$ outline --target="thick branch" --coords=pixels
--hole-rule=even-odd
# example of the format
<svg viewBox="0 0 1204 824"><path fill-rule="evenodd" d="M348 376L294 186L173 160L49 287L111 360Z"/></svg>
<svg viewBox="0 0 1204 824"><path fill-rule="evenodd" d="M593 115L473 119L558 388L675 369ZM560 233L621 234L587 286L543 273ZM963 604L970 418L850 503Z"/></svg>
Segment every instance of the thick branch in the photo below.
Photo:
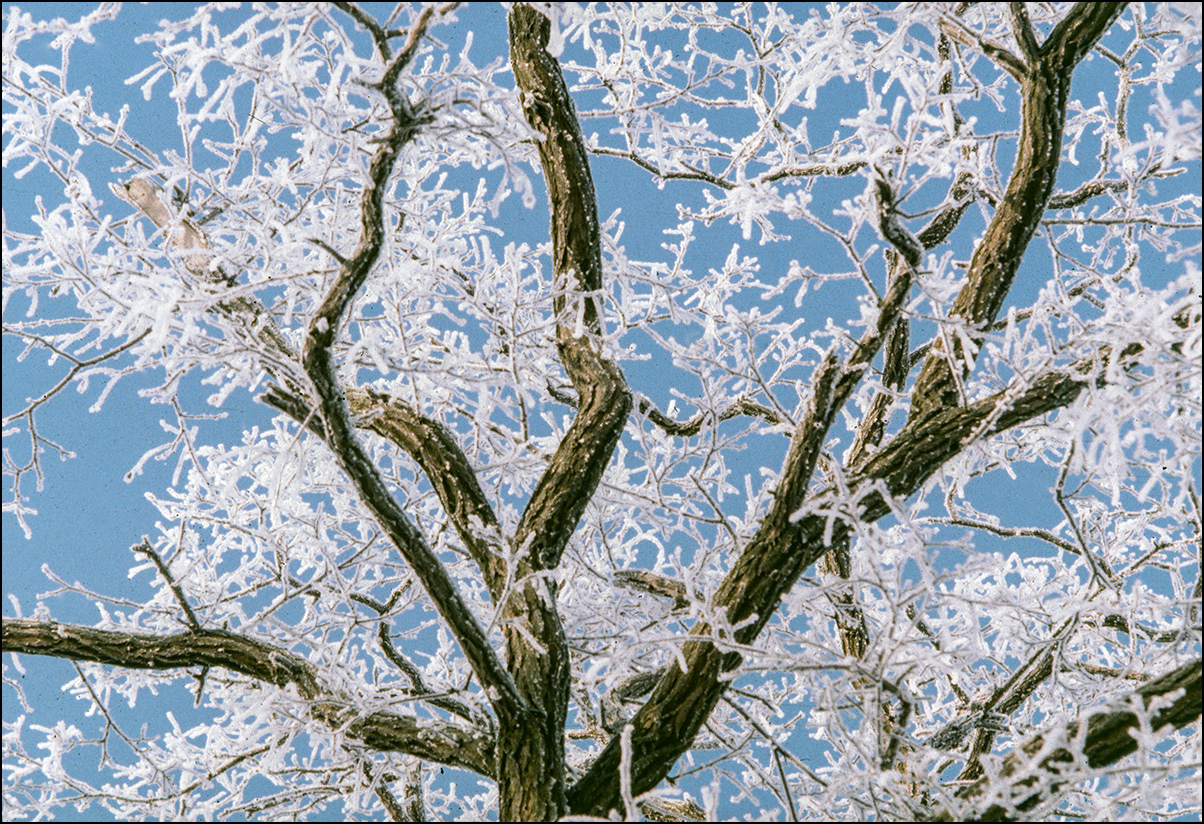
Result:
<svg viewBox="0 0 1204 824"><path fill-rule="evenodd" d="M514 540L518 547L528 547L536 563L547 570L555 567L609 461L632 407L632 396L620 368L601 353L602 280L601 241L594 186L576 112L557 62L547 52L551 21L529 6L517 5L509 12L511 60L528 123L540 133L539 152L550 201L557 345L561 361L579 396L577 415L540 480L524 512Z"/></svg>
<svg viewBox="0 0 1204 824"><path fill-rule="evenodd" d="M838 499L838 490L829 487L813 498L808 507L812 512L795 521L780 516L782 505L791 498L781 486L768 516L715 595L716 610L725 610L730 625L749 621L731 636L737 646L752 643L806 567L850 534L849 517L871 524L891 511L881 491L898 498L910 496L948 460L960 452L968 441L993 435L1072 403L1089 382L1100 382L1112 353L1105 347L1097 359L1086 360L1062 371L1045 373L1014 395L1010 388L967 407L940 410L907 426L862 465L853 467L847 482L859 511L836 510L824 504ZM686 670L670 665L642 709L632 718L632 789L637 795L656 786L690 745L720 697L742 656L737 652L723 650L711 640L712 628L700 623L682 649ZM620 804L618 774L620 751L616 738L568 793L572 813L603 815ZM783 475L795 468L796 448L793 442ZM1127 358L1140 350L1135 344L1120 355Z"/></svg>
<svg viewBox="0 0 1204 824"><path fill-rule="evenodd" d="M735 624L754 619L733 635L737 643L747 643L756 637L776 608L781 596L816 558L847 535L847 524L840 523L841 534L824 545L825 519L812 517L801 531L793 521L815 469L827 431L898 320L909 293L919 242L907 235L912 254L883 299L875 329L869 330L846 357L831 349L817 369L806 415L794 434L769 513L714 597L715 611L726 611L728 623ZM741 659L738 653L721 651L708 639L716 631L708 622L700 622L691 631L692 639L683 646L687 669L669 665L650 698L632 720L632 791L637 794L647 791L665 777L674 762L687 749L727 685L721 675L737 667ZM572 813L604 815L618 804L621 740L615 737L569 794Z"/></svg>
<svg viewBox="0 0 1204 824"><path fill-rule="evenodd" d="M4 619L2 648L4 652L44 655L76 661L90 661L124 668L161 670L190 667L219 667L284 688L292 685L309 704L309 715L376 750L404 752L432 761L465 768L487 776L493 775L493 742L486 734L432 719L422 719L381 710L361 715L354 699L338 695L322 684L314 667L299 656L271 644L223 630L203 630L166 636L142 635L49 622Z"/></svg>
<svg viewBox="0 0 1204 824"><path fill-rule="evenodd" d="M353 408L364 406L369 415L368 428L403 448L423 469L468 551L482 571L486 583L495 602L502 598L506 582L505 545L496 515L479 483L474 470L451 432L440 422L424 416L403 401L369 391L347 395Z"/></svg>
<svg viewBox="0 0 1204 824"><path fill-rule="evenodd" d="M1055 184L1071 75L1076 65L1124 9L1125 3L1079 3L1053 30L1040 49L1040 59L1018 76L1022 85L1022 120L1017 159L1004 196L973 257L963 285L950 312L978 330L994 321L1010 288L1023 255L1043 215ZM959 399L950 364L950 358L962 369L969 356L957 342L950 354L939 341L930 351L922 367L913 392L911 419L918 419L938 408L958 405ZM944 30L955 38L966 30L951 25ZM1023 18L1016 24L1023 30ZM972 336L977 344L981 335Z"/></svg>
<svg viewBox="0 0 1204 824"><path fill-rule="evenodd" d="M550 201L554 280L553 303L558 353L580 401L577 415L537 485L521 517L512 544L516 553L514 587L503 604L507 665L521 696L537 713L499 713L498 767L499 811L504 820L540 820L560 818L566 811L564 733L571 676L568 645L556 607L556 583L539 572L555 568L609 461L631 409L631 394L619 368L602 354L601 295L602 284L601 241L593 183L576 113L557 62L547 51L551 23L542 13L518 4L509 13L511 61L528 123L540 133L539 152Z"/></svg>
<svg viewBox="0 0 1204 824"><path fill-rule="evenodd" d="M505 558L506 548L496 515L476 476L474 469L450 430L438 421L427 417L403 401L372 389L350 388L346 393L348 405L358 427L375 433L398 446L414 459L431 483L444 509L468 551L481 570L487 586L495 602L501 598L506 587L507 568ZM325 441L326 431L321 420L303 399L279 387L271 387L259 400L285 413Z"/></svg>
<svg viewBox="0 0 1204 824"><path fill-rule="evenodd" d="M969 818L944 812L933 820L972 820L993 821L1012 820L1050 798L1069 781L1079 780L1075 774L1081 766L1096 769L1113 764L1138 749L1137 737L1143 725L1130 703L1136 697L1147 710L1155 699L1174 694L1175 698L1149 715L1147 725L1152 732L1169 725L1180 729L1201 717L1202 673L1201 659L1196 659L1159 678L1144 685L1116 704L1117 708L1093 714L1087 718L1085 737L1080 751L1059 745L1049 752L1049 744L1074 741L1080 733L1080 722L1071 723L1061 730L1036 736L1023 744L1003 761L996 776L985 776L959 790L957 796L968 801L978 798L1012 778L1011 797L1002 802L991 797L989 806Z"/></svg>

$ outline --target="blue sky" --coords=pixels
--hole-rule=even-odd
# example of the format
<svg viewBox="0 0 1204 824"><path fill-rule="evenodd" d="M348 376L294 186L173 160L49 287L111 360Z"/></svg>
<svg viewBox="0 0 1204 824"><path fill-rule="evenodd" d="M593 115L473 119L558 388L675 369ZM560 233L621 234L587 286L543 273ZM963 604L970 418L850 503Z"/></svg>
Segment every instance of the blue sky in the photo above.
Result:
<svg viewBox="0 0 1204 824"><path fill-rule="evenodd" d="M87 412L104 387L96 380L80 395L72 388L40 409L37 420L41 436L76 453L76 458L61 461L51 452L42 455L46 487L30 496L38 514L31 519L32 537L27 540L14 517L3 517L3 591L19 599L24 615L30 615L39 597L55 588L42 572L43 564L67 582L79 582L95 592L137 603L147 597L154 582L145 574L131 580L127 574L134 561L127 548L154 531L159 512L143 497L148 490L162 496L171 485L179 456L146 462L142 475L129 484L122 480L143 454L170 439L160 422L174 425L175 415L138 397L137 390L162 378L155 373L122 380L96 413ZM92 85L95 109L115 114L124 102L134 107L132 134L159 151L178 145L174 108L161 89L150 103L122 81L153 61L152 47L133 43L159 20L192 13L192 3L126 7L116 21L96 26L97 44L77 43L72 52L72 85ZM602 220L618 211L626 226L622 241L631 260L664 260L662 229L676 224L675 204L681 201L697 209L703 199L694 184L669 183L661 190L625 161L600 156L592 163ZM763 246L741 237L740 226L715 225L693 261L696 271L720 265L734 242L761 260L763 273L785 270L802 249L827 255L831 241L779 220L778 230L795 234L794 243ZM1050 476L1035 467L1022 467L1015 482L990 477L999 516L1008 523L1052 527L1062 517L1049 501ZM78 720L81 703L58 687L74 676L70 663L25 657L23 684L37 712L31 721L48 725L61 714ZM45 352L35 351L19 362L20 348L6 336L3 353L3 414L46 391L63 373L63 363L48 364ZM505 11L498 5L471 4L455 26L434 31L454 55L471 27L477 64L488 62L484 54L506 54ZM238 392L210 413L224 417L194 420L201 441L233 443L252 425L267 426L272 411ZM51 209L62 197L52 178L40 169L17 181L9 167L4 168L4 213L9 226L25 230L39 195ZM535 181L541 199L533 210L523 210L512 197L498 222L508 239L546 242L548 223L541 182ZM654 359L645 365L625 364L630 383L665 409L671 395L665 364ZM840 87L822 90L818 109L809 113L811 136L831 134L851 112ZM206 710L193 708L190 696L172 690L155 697L143 694L128 719L154 717L170 709L181 721ZM824 285L822 293L809 295L804 308L823 306L837 321L856 313L851 300L861 287L849 281ZM99 619L95 606L79 596L46 599L56 620L89 624ZM1086 63L1075 76L1075 97L1087 100L1115 92L1111 75L1098 79L1100 63ZM1009 87L1005 113L985 104L978 107L979 131L1014 129L1019 111L1013 87ZM762 464L777 470L782 455L746 453L728 463L737 479L747 473L756 478ZM1026 306L1046 280L1048 271L1023 273L1009 299L1009 305ZM817 188L833 207L863 190L863 178ZM93 8L92 4L16 5L34 14L76 17ZM212 391L194 375L186 381L183 395L197 412ZM1009 551L1046 551L1039 544L978 538L979 547ZM1155 284L1173 272L1153 253L1142 259L1148 282ZM1072 188L1075 176L1094 172L1091 162L1078 169L1063 163L1058 188ZM117 179L102 162L96 167L92 190L109 201L103 182ZM19 462L29 458L25 432L5 443ZM43 301L38 312L69 314L74 308L62 301ZM6 686L3 717L9 722L21 709ZM972 228L960 230L957 258L968 258ZM24 313L25 298L16 296L6 309L6 320ZM116 202L113 214L125 215L129 207ZM94 806L79 819L93 819L100 810ZM588 135L599 128L587 120L582 129ZM217 19L236 20L241 12L229 12ZM718 250L716 261L704 259L711 248ZM824 317L806 318L822 327ZM847 96L858 105L860 93ZM722 127L723 114L712 115Z"/></svg>

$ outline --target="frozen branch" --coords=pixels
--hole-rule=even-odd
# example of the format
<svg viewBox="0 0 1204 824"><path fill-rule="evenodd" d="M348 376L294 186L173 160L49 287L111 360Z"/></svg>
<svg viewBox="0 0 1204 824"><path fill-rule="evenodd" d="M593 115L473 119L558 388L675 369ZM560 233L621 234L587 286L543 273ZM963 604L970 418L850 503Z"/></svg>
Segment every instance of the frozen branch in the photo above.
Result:
<svg viewBox="0 0 1204 824"><path fill-rule="evenodd" d="M468 769L489 777L493 771L493 742L483 733L439 721L380 711L362 714L352 697L336 694L322 683L314 666L302 658L276 646L225 630L202 630L171 635L145 635L33 620L3 619L3 652L41 655L135 669L162 670L195 667L220 667L283 688L292 686L307 703L309 714L333 730L340 730L376 750L405 752L422 758Z"/></svg>
<svg viewBox="0 0 1204 824"><path fill-rule="evenodd" d="M1001 48L991 47L989 52L1012 70L1020 82L1023 101L1020 146L1004 197L974 253L964 283L950 311L976 328L984 328L996 318L1012 283L1024 253L1042 217L1055 185L1071 77L1082 56L1098 41L1124 9L1125 3L1079 3L1053 30L1040 49L1040 59L1027 69ZM958 343L950 353L938 341L928 353L914 387L910 418L914 420L941 408L959 405L959 399L950 361L964 365L967 357ZM969 31L951 18L943 19L942 28L952 38L966 37Z"/></svg>
<svg viewBox="0 0 1204 824"><path fill-rule="evenodd" d="M873 523L891 511L883 492L898 498L910 496L948 460L960 452L969 441L999 433L1073 402L1089 382L1101 383L1111 351L1103 351L1100 360L1088 359L1067 370L1051 371L1026 383L1023 391L1004 390L964 408L945 409L907 425L882 448L851 470L847 482L862 523ZM682 648L687 667L670 666L640 711L633 718L632 761L634 793L645 792L662 780L678 757L686 751L728 684L721 674L736 669L742 658L738 652L719 649L708 637L711 628L700 622ZM794 507L783 515L772 509L715 594L714 607L726 610L729 623L743 625L732 637L737 644L748 644L759 634L783 597L806 568L850 533L850 526L843 518L809 513L793 521ZM620 804L615 777L620 753L612 740L568 794L573 813L602 814ZM793 477L801 451L793 442L782 478ZM1133 345L1120 354L1122 358L1133 358L1141 349ZM834 488L819 491L816 500L835 494ZM784 498L782 482L773 506Z"/></svg>
<svg viewBox="0 0 1204 824"><path fill-rule="evenodd" d="M392 496L379 472L356 437L331 347L352 301L377 263L385 233L383 209L384 192L401 149L430 118L414 110L397 89L397 79L415 52L410 47L392 58L383 31L372 21L359 18L371 31L387 67L375 87L387 101L390 117L379 136L361 200L360 239L355 251L346 259L310 322L301 361L320 400L328 445L367 505L412 568L466 654L474 672L496 706L510 713L520 712L523 703L510 676L497 657L483 630L460 596L445 568ZM431 19L430 7L420 15L407 42L416 42Z"/></svg>
<svg viewBox="0 0 1204 824"><path fill-rule="evenodd" d="M609 460L632 407L632 396L620 368L602 353L602 283L601 238L594 186L576 112L558 64L546 50L551 25L546 16L525 5L515 5L510 14L511 61L529 125L543 136L538 147L550 202L557 346L561 361L578 394L578 412L524 510L515 538L516 545L529 546L535 563L546 569L554 568Z"/></svg>
<svg viewBox="0 0 1204 824"><path fill-rule="evenodd" d="M1168 725L1181 729L1201 717L1201 659L1196 659L1141 687L1122 700L1115 702L1115 709L1094 713L1085 719L1085 735L1079 722L1071 722L1065 728L1031 738L1006 757L994 776L985 776L959 790L956 796L975 805L933 816L936 821L971 820L994 821L1023 819L1024 814L1051 798L1068 782L1078 780L1081 768L1097 769L1113 764L1138 749L1138 741L1134 734L1146 729L1156 731ZM1134 709L1135 703L1147 711L1157 699L1158 707L1143 720ZM990 791L1006 788L1007 795L1000 800ZM974 802L983 797L987 801L985 808Z"/></svg>

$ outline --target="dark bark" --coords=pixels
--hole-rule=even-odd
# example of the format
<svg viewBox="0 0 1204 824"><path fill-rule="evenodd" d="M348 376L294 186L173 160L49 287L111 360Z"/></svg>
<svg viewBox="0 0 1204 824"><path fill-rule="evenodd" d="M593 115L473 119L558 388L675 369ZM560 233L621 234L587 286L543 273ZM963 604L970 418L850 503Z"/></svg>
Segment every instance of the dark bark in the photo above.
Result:
<svg viewBox="0 0 1204 824"><path fill-rule="evenodd" d="M557 62L546 51L550 30L549 18L527 6L516 5L509 14L511 61L527 121L539 133L538 148L550 201L557 345L561 361L576 390L578 414L536 488L516 532L515 544L527 547L543 569L554 568L589 499L594 490L620 436L632 406L631 393L619 368L601 352L601 295L602 285L601 240L594 186L575 108Z"/></svg>
<svg viewBox="0 0 1204 824"><path fill-rule="evenodd" d="M1096 381L1095 370L1104 365L1086 361L1076 367L1080 375L1051 372L1032 381L1027 390L1012 398L1006 390L966 408L943 410L908 425L849 478L849 487L858 501L859 519L870 524L890 512L880 492L870 487L881 481L893 497L909 497L948 460L959 452L977 429L984 438L1072 403L1090 381ZM739 665L738 652L723 651L710 640L711 627L701 623L692 630L693 639L682 647L687 666L684 673L675 664L669 667L645 704L632 719L632 783L635 794L655 787L689 746L729 682L720 676ZM726 609L730 624L753 617L753 621L733 634L735 644L746 645L754 640L800 574L823 554L847 538L850 525L838 516L832 519L828 541L825 536L830 519L821 515L807 515L792 524L788 516L797 508L777 506L777 500L713 598L716 613ZM618 739L612 740L568 795L572 813L604 815L619 804L617 771L620 753ZM795 449L788 455L783 476L797 469ZM836 494L830 487L813 496L815 502Z"/></svg>
<svg viewBox="0 0 1204 824"><path fill-rule="evenodd" d="M973 257L967 279L952 310L975 323L988 323L998 313L1052 190L1056 174L1069 81L1074 67L1123 9L1123 4L1080 4L1051 33L1036 64L1025 69L1024 102L1019 155L1002 204ZM847 539L848 522L811 515L792 523L789 516L800 508L832 416L849 394L833 382L835 372L826 359L815 374L813 406L792 440L770 511L716 594L713 607L735 625L755 615L755 619L733 635L737 644L749 644L760 632L784 594L811 563ZM1086 384L1082 377L1052 373L1035 380L1020 397L1010 401L1004 394L961 408L946 357L935 346L916 381L909 424L884 447L851 469L850 488L856 490L875 480L885 481L892 496L909 496L946 461L961 450L966 439L991 416L990 432L997 432L1072 402ZM740 664L739 653L723 651L708 639L713 629L701 621L683 648L686 670L671 665L632 722L632 791L637 794L656 786L691 744L727 685L722 676ZM572 813L602 815L620 806L618 772L621 745L614 738L569 794ZM889 509L879 493L873 491L861 497L859 519L868 523L884 516ZM845 368L840 380L855 380L861 373ZM819 501L835 493L830 487L812 498Z"/></svg>
<svg viewBox="0 0 1204 824"><path fill-rule="evenodd" d="M396 80L413 55L433 9L424 10L403 50L394 57L381 27L349 3L345 9L370 30L386 68L380 81L373 86L388 103L390 118L379 137L377 149L371 161L361 203L361 235L356 249L342 262L338 274L310 322L302 353L302 363L319 400L327 444L365 503L420 580L450 632L456 637L480 683L486 687L495 711L511 716L529 713L509 673L499 661L482 628L459 595L447 571L391 495L381 475L355 434L331 346L351 303L375 266L385 234L383 207L384 190L400 151L426 120L401 97Z"/></svg>
<svg viewBox="0 0 1204 824"><path fill-rule="evenodd" d="M1017 781L1010 786L1011 797L1004 803L994 802L970 819L955 817L948 812L942 812L932 818L939 821L960 820L1002 821L1016 820L1048 799L1069 781L1079 780L1083 768L1094 769L1111 765L1137 750L1139 744L1133 734L1141 729L1141 723L1136 713L1127 707L1128 699L1116 703L1121 708L1094 713L1086 719L1086 730L1081 747L1074 752L1064 746L1058 747L1034 764L1034 759L1044 750L1051 733L1036 736L1028 740L1004 759L998 770L998 778L984 777L960 789L957 794L959 798L971 802L1014 775ZM1148 719L1149 730L1156 731L1168 725L1178 729L1194 722L1201 717L1202 677L1201 659L1195 659L1136 690L1130 695L1138 697L1147 710L1155 698L1176 694L1171 703L1150 714ZM1074 741L1081 731L1080 722L1073 722L1055 733L1066 741Z"/></svg>
<svg viewBox="0 0 1204 824"><path fill-rule="evenodd" d="M479 483L473 468L450 430L440 422L425 416L405 402L380 393L352 390L347 394L352 410L365 413L368 428L400 447L415 460L431 483L444 509L473 560L478 565L494 602L500 601L505 595L507 569L504 555L506 547L495 512Z"/></svg>
<svg viewBox="0 0 1204 824"><path fill-rule="evenodd" d="M506 663L522 699L534 711L526 715L499 708L497 777L500 801L499 814L503 820L545 820L559 818L567 811L564 740L571 675L568 645L556 607L556 584L538 572L555 568L606 468L631 410L631 395L620 369L602 353L601 294L602 285L601 242L594 187L576 113L558 65L546 51L550 29L548 18L528 7L516 5L509 14L511 61L529 124L540 133L539 153L549 195L553 252L553 299L558 354L578 396L577 414L535 488L510 543L519 560L515 593L506 601L502 618L521 621L531 638L506 623Z"/></svg>
<svg viewBox="0 0 1204 824"><path fill-rule="evenodd" d="M88 661L125 668L163 670L194 667L221 667L282 688L292 686L307 703L310 715L333 729L345 729L346 734L373 749L403 752L437 762L456 765L488 776L494 764L493 741L488 733L448 723L384 711L361 714L356 701L349 695L340 695L321 682L314 666L295 654L271 644L224 630L203 630L164 636L136 634L56 623L14 619L3 620L3 652L48 655L75 661Z"/></svg>
<svg viewBox="0 0 1204 824"><path fill-rule="evenodd" d="M395 397L340 385L330 347L352 300L374 268L386 229L381 200L395 160L425 120L397 91L396 81L433 11L423 12L400 55L391 55L388 34L353 4L336 4L369 30L388 69L377 86L391 114L380 136L361 202L361 241L346 258L332 251L341 269L309 327L301 360L317 394L317 409L285 368L276 377L287 386L264 396L323 439L427 592L485 688L499 723L495 733L385 712L358 715L353 702L320 684L316 669L295 654L235 633L201 628L172 636L146 636L34 621L5 620L2 649L134 668L223 667L281 687L294 685L314 718L379 750L394 750L472 770L498 780L501 820L550 820L566 813L604 815L620 806L620 739L615 735L579 782L567 788L564 743L570 680L569 651L556 605L556 585L541 573L555 569L612 456L634 403L623 373L603 352L601 238L588 155L560 67L546 51L551 24L543 14L519 4L509 14L511 58L525 116L534 130L550 202L556 347L574 389L576 416L525 507L514 537L502 535L496 515L451 429ZM832 572L848 578L849 518L871 523L889 512L879 487L900 498L910 496L969 443L1069 405L1114 359L1126 360L1141 351L1134 346L1035 377L1023 386L968 405L961 402L950 362L969 368L958 344L947 354L939 341L929 349L913 392L910 419L884 446L890 393L875 398L844 472L857 509L827 514L838 490L812 482L822 445L834 420L880 351L884 351L884 385L897 392L907 383L908 328L902 315L921 250L944 242L971 200L966 178L952 185L946 206L917 237L905 232L885 191L881 230L892 246L892 278L875 327L847 352L832 348L813 375L810 405L790 444L772 505L712 600L711 609L742 627L725 639L705 620L695 625L682 649L686 667L664 666L631 723L632 790L637 795L657 786L692 744L742 660L732 646L753 644L799 576L824 553L832 553ZM1019 56L960 31L949 36L980 48L1020 81L1023 100L1020 148L1007 190L974 256L951 313L978 331L996 319L1054 187L1071 73L1125 4L1078 4L1040 45L1021 3L1011 9ZM411 524L356 438L355 427L375 432L403 449L423 470L500 610L506 651L499 657L421 533ZM1136 715L1122 709L1090 717L1082 756L1091 767L1110 764L1135 750ZM1154 715L1154 726L1183 725L1200 716L1199 660L1137 690L1145 701L1184 686L1187 694ZM1022 778L1009 805L988 807L981 815L992 819L1033 808L1055 790L1072 753L1062 748L1040 762L1053 779ZM1000 711L1015 709L1054 670L1048 653L1027 663L1020 683L992 698ZM865 625L852 597L839 597L846 654L865 652ZM687 603L685 590L628 573L623 582ZM229 317L264 318L260 330L275 330L259 304L230 302L217 308ZM1045 740L1037 737L1005 760L1005 774L1017 774ZM680 424L644 407L652 423L677 434L697 433L703 419ZM285 363L296 358L282 334L262 332L259 340ZM730 412L777 420L774 412L742 398ZM986 791L985 778L958 792L969 803ZM421 809L421 798L406 797L410 815ZM647 693L644 682L623 697Z"/></svg>
<svg viewBox="0 0 1204 824"><path fill-rule="evenodd" d="M972 330L985 329L997 316L1019 268L1024 253L1044 213L1055 184L1071 77L1077 64L1124 10L1126 3L1078 3L1051 32L1048 38L1028 62L1010 56L1010 61L1000 60L1001 55L991 55L1011 70L1020 66L1022 106L1021 138L1015 165L1002 201L972 257L965 281L951 308L951 315L967 323L976 344L982 338ZM956 406L961 402L950 364L951 356L961 374L968 372L967 357L956 337L952 353L947 352L940 340L932 347L921 369L912 394L911 419L919 418L938 408ZM1021 12L1016 21L1018 42L1029 45L1026 52L1036 48L1031 30L1024 30L1028 18Z"/></svg>

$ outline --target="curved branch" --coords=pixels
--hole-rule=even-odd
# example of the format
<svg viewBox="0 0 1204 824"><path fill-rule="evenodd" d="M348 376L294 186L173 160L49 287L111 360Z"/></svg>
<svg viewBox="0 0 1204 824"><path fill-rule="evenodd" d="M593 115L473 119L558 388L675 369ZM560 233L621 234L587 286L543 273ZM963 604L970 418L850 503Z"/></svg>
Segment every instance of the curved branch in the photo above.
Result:
<svg viewBox="0 0 1204 824"><path fill-rule="evenodd" d="M634 406L638 412L667 434L684 437L690 437L697 434L708 420L725 421L741 416L760 418L771 425L782 423L782 417L775 411L750 399L747 395L742 395L718 412L700 411L685 421L676 421L661 412L652 401L643 395L636 395ZM575 408L579 407L577 398L549 384L547 389L553 399L563 404Z"/></svg>
<svg viewBox="0 0 1204 824"><path fill-rule="evenodd" d="M402 148L430 118L415 111L398 90L398 77L415 53L416 47L434 12L430 6L418 16L403 51L393 58L381 28L372 20L362 21L372 32L382 59L388 64L380 80L371 86L385 98L391 117L376 140L378 146L368 169L368 179L361 198L361 237L356 249L344 262L308 327L301 360L318 396L328 445L361 497L424 586L449 630L453 633L498 713L513 714L526 711L512 678L497 657L482 628L457 591L450 575L388 490L386 483L356 436L331 347L354 298L375 266L385 236L383 199L388 180Z"/></svg>
<svg viewBox="0 0 1204 824"><path fill-rule="evenodd" d="M1052 196L1047 205L1047 210L1067 209L1080 205L1097 196L1109 192L1125 192L1134 184L1124 180L1094 180L1084 183L1071 192L1061 192ZM1157 166L1145 173L1146 177L1153 179L1174 177L1185 172L1185 169L1163 169Z"/></svg>
<svg viewBox="0 0 1204 824"><path fill-rule="evenodd" d="M602 298L601 236L593 181L576 113L558 64L547 51L551 21L529 6L517 5L509 12L511 60L526 119L541 136L538 147L550 200L557 347L563 365L578 394L578 413L535 489L522 517L514 539L517 546L528 547L535 563L543 569L554 569L607 465L632 407L632 394L619 367L601 352Z"/></svg>
<svg viewBox="0 0 1204 824"><path fill-rule="evenodd" d="M346 390L347 402L357 427L376 433L408 453L424 472L470 555L480 568L492 598L498 603L503 597L507 581L506 548L496 513L481 487L471 464L450 430L440 422L425 416L404 401L370 388L353 387ZM284 412L325 441L326 431L320 418L314 414L306 401L274 385L258 399L264 403Z"/></svg>
<svg viewBox="0 0 1204 824"><path fill-rule="evenodd" d="M202 630L165 636L137 634L57 623L15 619L3 619L2 648L4 652L44 655L76 661L87 661L134 669L162 670L191 667L221 667L283 688L292 685L308 704L311 717L378 750L403 752L433 761L468 769L486 776L493 775L493 741L487 734L433 719L423 719L382 710L360 715L356 700L337 694L321 683L316 668L302 658L274 645L224 630Z"/></svg>
<svg viewBox="0 0 1204 824"><path fill-rule="evenodd" d="M859 463L870 450L879 444L885 432L889 408L904 388L913 363L908 356L910 333L908 318L900 316L885 342L882 375L884 390L876 393L860 424L847 459L852 463ZM973 176L968 172L962 172L955 178L945 199L945 204L915 236L925 251L942 244L958 224L971 202L974 191ZM897 276L897 269L906 263L896 247L896 254L887 255L889 283ZM960 131L966 122L952 102L945 104L956 131ZM947 64L950 56L950 40L942 34L938 41L938 56ZM950 67L942 76L939 87L941 94L949 95L953 87L953 75ZM971 164L978 150L972 146L961 149L962 157ZM854 621L853 625L860 627L861 621ZM858 640L850 637L850 643Z"/></svg>
<svg viewBox="0 0 1204 824"><path fill-rule="evenodd" d="M1126 7L1124 3L1080 3L1056 26L1040 49L1040 58L1019 76L1022 88L1022 125L1016 162L1004 196L972 258L965 282L950 311L974 328L983 328L995 319L1012 284L1023 255L1040 221L1052 194L1058 166L1071 76L1076 65ZM939 408L959 405L960 400L950 363L967 364L967 357L958 341L948 353L939 341L929 351L914 388L910 419L919 419ZM967 31L958 24L941 27L952 37L961 38ZM982 336L970 333L976 344Z"/></svg>
<svg viewBox="0 0 1204 824"><path fill-rule="evenodd" d="M452 432L439 421L429 418L399 399L369 389L348 391L348 400L352 410L367 420L366 428L403 448L422 468L469 553L481 570L487 586L496 603L503 598L507 576L504 541L496 513L480 485L475 472Z"/></svg>

